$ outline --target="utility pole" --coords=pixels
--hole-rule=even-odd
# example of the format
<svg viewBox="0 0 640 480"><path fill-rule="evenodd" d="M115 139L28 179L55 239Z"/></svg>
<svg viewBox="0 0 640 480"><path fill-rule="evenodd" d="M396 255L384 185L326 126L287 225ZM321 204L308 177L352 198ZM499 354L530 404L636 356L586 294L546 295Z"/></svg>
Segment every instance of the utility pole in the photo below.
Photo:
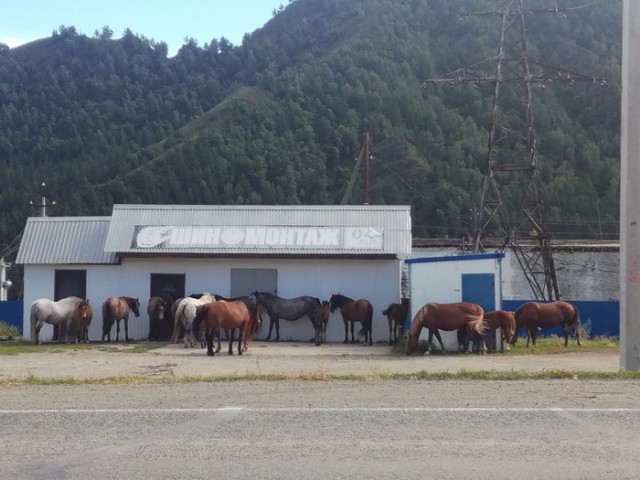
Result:
<svg viewBox="0 0 640 480"><path fill-rule="evenodd" d="M12 286L12 282L6 278L6 271L11 267L10 263L5 262L4 258L0 258L0 301L7 301L8 297L8 289Z"/></svg>
<svg viewBox="0 0 640 480"><path fill-rule="evenodd" d="M36 205L31 201L28 203L34 208L40 208L40 215L37 216L45 217L47 216L46 212L47 206L47 199L45 195L45 190L46 184L42 181L41 188L41 193L40 204ZM50 206L55 206L55 201L52 201Z"/></svg>
<svg viewBox="0 0 640 480"><path fill-rule="evenodd" d="M363 204L369 204L369 179L370 153L370 141L369 134L367 131L363 136L363 142L353 170L345 192L340 205L344 205L348 204L354 184L362 167L363 173Z"/></svg>
<svg viewBox="0 0 640 480"><path fill-rule="evenodd" d="M538 168L538 149L532 109L532 84L544 87L554 81L573 83L586 78L569 72L557 71L550 75L531 72L528 56L525 20L526 14L553 13L565 13L567 9L559 8L537 9L525 9L523 0L507 0L501 10L463 13L462 16L495 16L501 21L498 51L493 72L489 73L464 68L457 70L443 78L426 80L422 85L471 83L478 85L493 84L493 99L490 119L488 149L483 170L484 175L480 206L474 218L473 252L484 252L483 239L489 231L503 239L501 249L510 248L516 257L536 298L542 300L552 300L560 298L550 242L550 237L545 224L545 208ZM500 193L501 186L508 184L521 191L519 205L506 205ZM522 99L519 105L506 101L509 97ZM503 90L513 89L513 95L504 95Z"/></svg>

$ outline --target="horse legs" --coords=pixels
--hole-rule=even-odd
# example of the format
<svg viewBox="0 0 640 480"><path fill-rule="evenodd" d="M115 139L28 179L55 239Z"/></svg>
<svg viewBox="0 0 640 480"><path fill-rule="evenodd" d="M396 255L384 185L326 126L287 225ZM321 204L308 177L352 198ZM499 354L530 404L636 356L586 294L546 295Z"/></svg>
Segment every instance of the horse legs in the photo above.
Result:
<svg viewBox="0 0 640 480"><path fill-rule="evenodd" d="M131 341L130 340L128 336L128 316L124 318L125 336L126 343L127 342Z"/></svg>
<svg viewBox="0 0 640 480"><path fill-rule="evenodd" d="M229 331L228 342L229 346L228 355L233 355L233 343L235 335L235 328L230 328Z"/></svg>
<svg viewBox="0 0 640 480"><path fill-rule="evenodd" d="M355 339L354 330L355 322L351 321L350 324L351 339L351 343L353 344L357 341Z"/></svg>
<svg viewBox="0 0 640 480"><path fill-rule="evenodd" d="M44 323L44 322L39 320L36 325L35 328L35 340L34 338L35 345L38 345L40 343L39 340L39 333Z"/></svg>
<svg viewBox="0 0 640 480"><path fill-rule="evenodd" d="M579 346L581 346L580 339L580 329L581 325L579 321L575 323L574 324L574 331L576 338L578 347Z"/></svg>
<svg viewBox="0 0 640 480"><path fill-rule="evenodd" d="M243 338L243 333L244 329L243 328L239 328L238 347L238 354L239 356L243 354L243 342L242 344Z"/></svg>
<svg viewBox="0 0 640 480"><path fill-rule="evenodd" d="M348 320L343 319L345 330L345 338L343 342L345 344L349 343L348 342Z"/></svg>
<svg viewBox="0 0 640 480"><path fill-rule="evenodd" d="M438 329L430 329L429 332L429 344L431 344L432 336L434 334L439 343L441 348L442 352L445 352L445 350L443 342L440 334Z"/></svg>
<svg viewBox="0 0 640 480"><path fill-rule="evenodd" d="M119 340L120 324L120 320L118 319L119 320L115 320L116 326L116 337L115 341L118 342Z"/></svg>
<svg viewBox="0 0 640 480"><path fill-rule="evenodd" d="M213 340L214 334L213 329L207 329L205 333L205 337L207 346L207 355L209 356L213 356L216 354L215 353L213 349Z"/></svg>
<svg viewBox="0 0 640 480"><path fill-rule="evenodd" d="M392 331L393 333L393 337L395 337L395 332L396 334L395 327L393 324L393 320L390 318L388 319L389 327L389 340L388 344L390 347L395 339L396 338L392 339Z"/></svg>

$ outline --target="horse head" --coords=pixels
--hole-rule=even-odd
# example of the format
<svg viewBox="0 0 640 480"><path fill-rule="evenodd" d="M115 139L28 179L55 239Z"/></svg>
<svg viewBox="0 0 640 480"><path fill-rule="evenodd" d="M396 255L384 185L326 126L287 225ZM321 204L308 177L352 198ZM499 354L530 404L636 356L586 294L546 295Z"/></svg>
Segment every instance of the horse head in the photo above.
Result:
<svg viewBox="0 0 640 480"><path fill-rule="evenodd" d="M140 311L139 313L140 307L140 303L138 298L134 298L136 299L130 299L133 301L129 302L128 302L131 309L134 313L136 317L140 317Z"/></svg>

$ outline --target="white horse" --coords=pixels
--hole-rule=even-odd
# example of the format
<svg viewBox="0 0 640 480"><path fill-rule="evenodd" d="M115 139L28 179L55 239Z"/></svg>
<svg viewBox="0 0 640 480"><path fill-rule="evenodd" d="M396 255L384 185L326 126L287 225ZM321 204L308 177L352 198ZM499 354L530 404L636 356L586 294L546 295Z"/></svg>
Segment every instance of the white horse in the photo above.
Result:
<svg viewBox="0 0 640 480"><path fill-rule="evenodd" d="M31 338L37 346L39 342L39 333L45 322L52 325L59 325L65 322L66 326L66 342L69 343L69 332L75 305L84 299L74 296L70 296L57 301L54 301L44 298L36 300L32 303L30 311L31 334Z"/></svg>
<svg viewBox="0 0 640 480"><path fill-rule="evenodd" d="M210 293L204 293L195 298L192 296L182 299L179 303L174 316L174 330L171 339L171 343L177 343L181 325L184 330L184 344L185 348L196 346L195 334L192 330L193 321L196 315L196 308L200 305L216 301L214 295Z"/></svg>

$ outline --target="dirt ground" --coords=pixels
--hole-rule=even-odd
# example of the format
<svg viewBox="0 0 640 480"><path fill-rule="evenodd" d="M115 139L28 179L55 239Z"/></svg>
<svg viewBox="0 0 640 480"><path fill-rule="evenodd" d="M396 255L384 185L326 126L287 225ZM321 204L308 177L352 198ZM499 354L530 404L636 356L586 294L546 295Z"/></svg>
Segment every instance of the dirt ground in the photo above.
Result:
<svg viewBox="0 0 640 480"><path fill-rule="evenodd" d="M106 350L102 344L89 349L66 346L59 350L1 356L0 361L0 380L33 376L49 378L99 378L128 375L154 377L166 375L181 376L230 376L284 374L354 374L359 375L392 373L482 371L486 370L539 372L545 370L614 372L619 370L619 353L584 353L573 347L562 353L547 355L511 355L507 353L494 353L482 356L471 354L433 354L429 356L415 356L393 355L389 346L382 344L366 347L359 345L327 344L317 347L310 343L277 342L256 342L251 343L249 350L241 356L222 353L210 358L201 348L186 348L181 344L174 345L160 344L146 353L129 352L136 344L119 344L115 352L113 343Z"/></svg>

